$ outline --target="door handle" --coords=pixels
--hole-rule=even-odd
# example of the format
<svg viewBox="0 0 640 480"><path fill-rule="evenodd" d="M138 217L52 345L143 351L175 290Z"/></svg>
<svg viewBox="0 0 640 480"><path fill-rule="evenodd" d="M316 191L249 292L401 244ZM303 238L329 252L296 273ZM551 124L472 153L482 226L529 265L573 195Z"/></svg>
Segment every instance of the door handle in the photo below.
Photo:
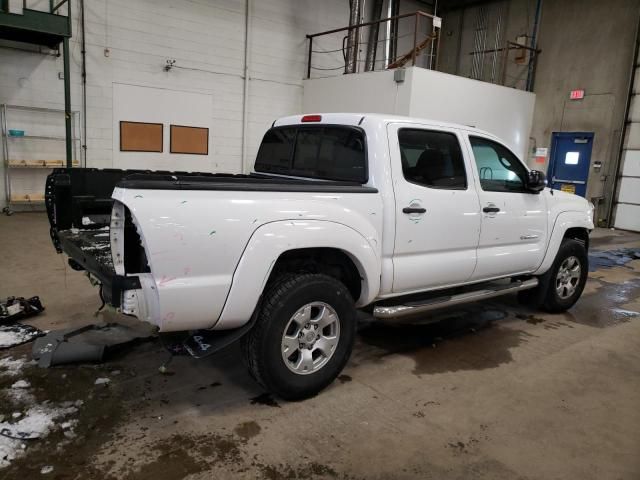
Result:
<svg viewBox="0 0 640 480"><path fill-rule="evenodd" d="M482 209L484 213L496 213L500 211L500 210L501 209L494 205L490 206L486 206Z"/></svg>
<svg viewBox="0 0 640 480"><path fill-rule="evenodd" d="M404 207L402 211L406 214L419 213L426 213L426 209L421 207Z"/></svg>

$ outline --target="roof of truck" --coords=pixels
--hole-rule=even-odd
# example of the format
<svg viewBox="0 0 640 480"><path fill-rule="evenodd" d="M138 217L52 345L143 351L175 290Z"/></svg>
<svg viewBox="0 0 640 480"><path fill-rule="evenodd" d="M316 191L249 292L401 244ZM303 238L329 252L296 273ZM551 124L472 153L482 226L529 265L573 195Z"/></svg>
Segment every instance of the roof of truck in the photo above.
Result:
<svg viewBox="0 0 640 480"><path fill-rule="evenodd" d="M373 113L322 113L318 114L303 114L284 117L277 119L272 126L294 125L304 123L340 124L357 126L372 120L387 123L401 122L460 129L477 132L491 137L498 138L492 133L479 129L472 125L467 125L441 121L437 120L387 114ZM309 118L314 117L320 117L320 120L313 119L302 121L305 117Z"/></svg>

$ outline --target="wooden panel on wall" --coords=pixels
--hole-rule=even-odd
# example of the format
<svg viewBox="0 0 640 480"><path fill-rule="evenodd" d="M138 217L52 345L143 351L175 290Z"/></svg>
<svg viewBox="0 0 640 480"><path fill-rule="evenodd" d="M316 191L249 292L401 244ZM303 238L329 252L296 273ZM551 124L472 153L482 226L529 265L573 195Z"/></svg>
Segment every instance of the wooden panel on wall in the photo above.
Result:
<svg viewBox="0 0 640 480"><path fill-rule="evenodd" d="M163 152L163 123L146 123L140 122L120 121L120 151L139 152Z"/></svg>
<svg viewBox="0 0 640 480"><path fill-rule="evenodd" d="M170 153L187 154L208 155L208 144L209 128L170 125Z"/></svg>

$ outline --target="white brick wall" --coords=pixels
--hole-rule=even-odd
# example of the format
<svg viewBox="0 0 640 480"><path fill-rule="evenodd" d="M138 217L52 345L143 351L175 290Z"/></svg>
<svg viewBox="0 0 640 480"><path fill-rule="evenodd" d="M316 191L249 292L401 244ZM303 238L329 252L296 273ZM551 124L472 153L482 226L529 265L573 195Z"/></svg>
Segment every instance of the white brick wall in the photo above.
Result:
<svg viewBox="0 0 640 480"><path fill-rule="evenodd" d="M212 144L210 165L214 171L236 172L240 171L242 146L245 0L85 0L87 59L87 167L113 167L113 82L204 93L212 96L211 129ZM247 142L250 165L265 129L278 117L300 112L307 51L305 34L346 26L348 22L348 0L253 0L249 84ZM0 48L0 103L57 108L64 107L63 82L57 76L63 69L61 58ZM72 0L73 26L71 73L72 110L81 110L80 37L78 0ZM162 68L168 58L176 59L177 68L165 73ZM0 204L5 201L4 191L0 189ZM104 56L105 48L109 48L109 57Z"/></svg>

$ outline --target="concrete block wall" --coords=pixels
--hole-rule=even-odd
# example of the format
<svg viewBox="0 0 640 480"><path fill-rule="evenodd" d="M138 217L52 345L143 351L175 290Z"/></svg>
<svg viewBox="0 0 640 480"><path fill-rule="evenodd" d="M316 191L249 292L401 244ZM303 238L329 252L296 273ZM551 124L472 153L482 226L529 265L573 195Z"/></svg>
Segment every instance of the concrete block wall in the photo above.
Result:
<svg viewBox="0 0 640 480"><path fill-rule="evenodd" d="M87 76L87 139L86 166L104 168L113 167L114 126L113 111L113 83L120 83L212 95L210 134L212 138L211 167L214 171L239 172L242 166L245 27L246 0L178 0L172 1L132 0L85 0ZM348 25L348 2L341 0L252 0L250 13L249 83L247 103L246 161L251 164L263 133L278 116L300 113L307 52L305 34ZM55 108L64 107L63 82L57 75L63 70L62 58L0 47L0 103ZM79 11L78 0L71 0L73 16L71 75L72 109L81 111L81 57ZM167 59L174 59L176 67L167 72L163 70ZM0 205L4 203L5 193L0 189Z"/></svg>

